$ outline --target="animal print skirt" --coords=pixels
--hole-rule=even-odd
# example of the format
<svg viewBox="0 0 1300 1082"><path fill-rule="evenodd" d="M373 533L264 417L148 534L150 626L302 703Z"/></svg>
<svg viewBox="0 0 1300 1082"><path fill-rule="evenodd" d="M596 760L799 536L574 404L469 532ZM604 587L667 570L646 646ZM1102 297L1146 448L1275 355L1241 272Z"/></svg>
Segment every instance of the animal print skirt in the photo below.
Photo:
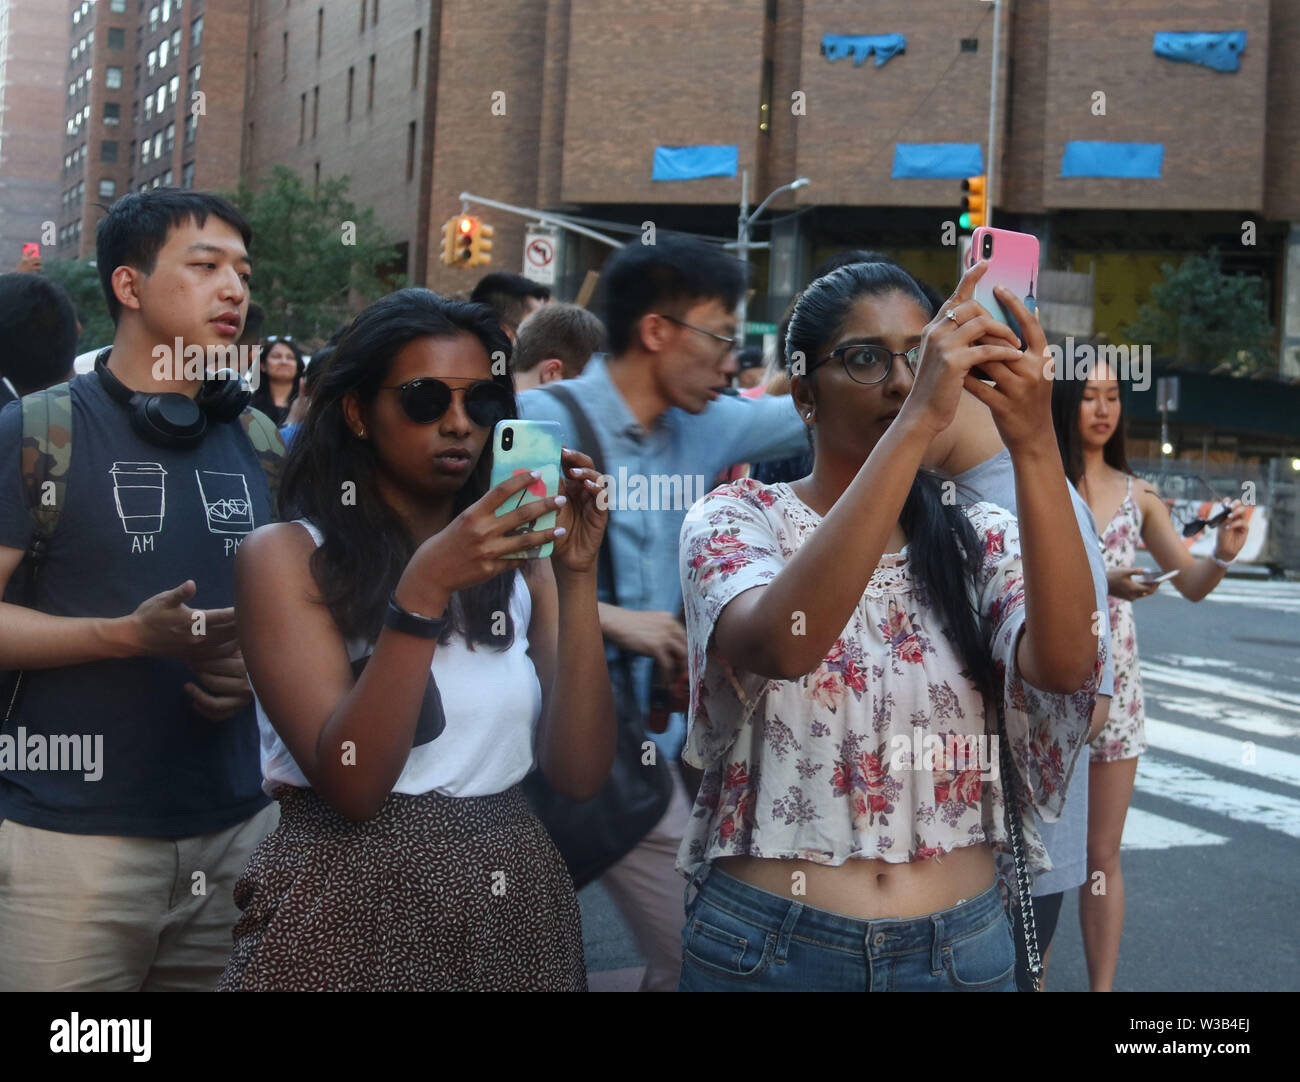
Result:
<svg viewBox="0 0 1300 1082"><path fill-rule="evenodd" d="M376 817L358 824L339 814L311 789L280 786L272 793L282 807L279 826L255 850L233 893L243 915L234 928L234 950L216 990L351 990L355 991L512 990L587 990L579 908L567 866L518 787L488 797L453 798L434 793L415 795L391 794Z"/></svg>

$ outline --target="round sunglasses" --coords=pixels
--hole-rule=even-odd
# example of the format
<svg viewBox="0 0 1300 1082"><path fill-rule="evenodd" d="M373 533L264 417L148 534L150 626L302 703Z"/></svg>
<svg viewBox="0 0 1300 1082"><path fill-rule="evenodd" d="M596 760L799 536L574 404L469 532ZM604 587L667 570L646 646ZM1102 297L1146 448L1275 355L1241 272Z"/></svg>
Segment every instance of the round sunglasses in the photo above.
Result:
<svg viewBox="0 0 1300 1082"><path fill-rule="evenodd" d="M479 427L492 428L498 422L511 417L514 411L514 398L511 391L499 383L489 380L474 381L467 387L454 388L442 380L429 377L421 377L396 386L382 386L378 389L398 391L401 405L407 417L416 424L431 424L440 419L450 407L454 390L463 390L465 410L472 423Z"/></svg>

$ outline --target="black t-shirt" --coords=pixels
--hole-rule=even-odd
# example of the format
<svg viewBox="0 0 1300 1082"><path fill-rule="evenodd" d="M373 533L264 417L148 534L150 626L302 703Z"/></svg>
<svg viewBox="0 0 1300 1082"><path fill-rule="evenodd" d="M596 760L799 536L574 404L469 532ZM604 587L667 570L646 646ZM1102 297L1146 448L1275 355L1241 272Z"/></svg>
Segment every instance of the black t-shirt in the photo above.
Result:
<svg viewBox="0 0 1300 1082"><path fill-rule="evenodd" d="M252 706L219 723L196 712L182 686L196 678L185 662L168 658L134 658L26 671L20 708L0 733L0 816L34 827L68 833L178 838L225 829L252 816L268 802L261 790L257 727ZM190 607L209 610L233 605L233 556L244 535L271 519L266 476L239 422L212 424L199 448L175 451L146 442L133 432L126 410L110 398L93 372L71 382L72 450L63 508L37 582L36 609L64 617L118 617L130 614L145 599L193 578L198 588ZM21 406L14 402L0 410L0 545L26 550L33 532L20 474ZM67 768L76 763L75 742L81 751L80 769Z"/></svg>

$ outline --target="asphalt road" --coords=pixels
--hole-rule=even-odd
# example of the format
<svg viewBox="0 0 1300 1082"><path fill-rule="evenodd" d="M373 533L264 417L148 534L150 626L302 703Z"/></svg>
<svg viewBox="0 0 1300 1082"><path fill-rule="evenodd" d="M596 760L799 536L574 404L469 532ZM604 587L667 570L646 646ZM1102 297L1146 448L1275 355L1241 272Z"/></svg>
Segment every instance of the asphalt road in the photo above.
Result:
<svg viewBox="0 0 1300 1082"><path fill-rule="evenodd" d="M1167 584L1136 608L1150 750L1142 756L1122 846L1127 915L1115 985L1116 991L1271 991L1300 989L1300 938L1294 934L1293 912L1300 895L1300 583L1229 578L1207 600L1192 606ZM608 897L597 883L580 893L592 990L635 990L642 958ZM1074 897L1064 903L1047 975L1047 990L1087 991L1088 984Z"/></svg>

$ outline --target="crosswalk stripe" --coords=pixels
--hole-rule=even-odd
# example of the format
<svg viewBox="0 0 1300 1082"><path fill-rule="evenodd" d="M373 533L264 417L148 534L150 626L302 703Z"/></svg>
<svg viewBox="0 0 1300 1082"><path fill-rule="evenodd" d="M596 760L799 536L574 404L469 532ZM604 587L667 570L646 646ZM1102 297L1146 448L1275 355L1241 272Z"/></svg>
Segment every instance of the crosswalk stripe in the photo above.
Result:
<svg viewBox="0 0 1300 1082"><path fill-rule="evenodd" d="M1160 850L1177 847L1219 845L1228 843L1229 838L1131 806L1127 812L1121 846L1121 850Z"/></svg>
<svg viewBox="0 0 1300 1082"><path fill-rule="evenodd" d="M1163 760L1155 756L1144 756L1139 762L1136 785L1141 792L1173 800L1181 804L1219 815L1236 822L1259 825L1300 840L1300 800L1254 789L1244 785L1221 780L1193 767Z"/></svg>
<svg viewBox="0 0 1300 1082"><path fill-rule="evenodd" d="M1140 669L1144 683L1148 681L1193 690L1205 695L1232 699L1300 716L1300 703L1294 699L1243 686L1239 680L1206 672L1192 672L1151 661L1140 661Z"/></svg>
<svg viewBox="0 0 1300 1082"><path fill-rule="evenodd" d="M1243 762L1247 742L1154 718L1148 712L1145 722L1147 740L1151 746L1185 755L1205 762L1212 766L1241 771L1300 788L1300 755L1282 751L1265 745L1253 745L1254 763Z"/></svg>

